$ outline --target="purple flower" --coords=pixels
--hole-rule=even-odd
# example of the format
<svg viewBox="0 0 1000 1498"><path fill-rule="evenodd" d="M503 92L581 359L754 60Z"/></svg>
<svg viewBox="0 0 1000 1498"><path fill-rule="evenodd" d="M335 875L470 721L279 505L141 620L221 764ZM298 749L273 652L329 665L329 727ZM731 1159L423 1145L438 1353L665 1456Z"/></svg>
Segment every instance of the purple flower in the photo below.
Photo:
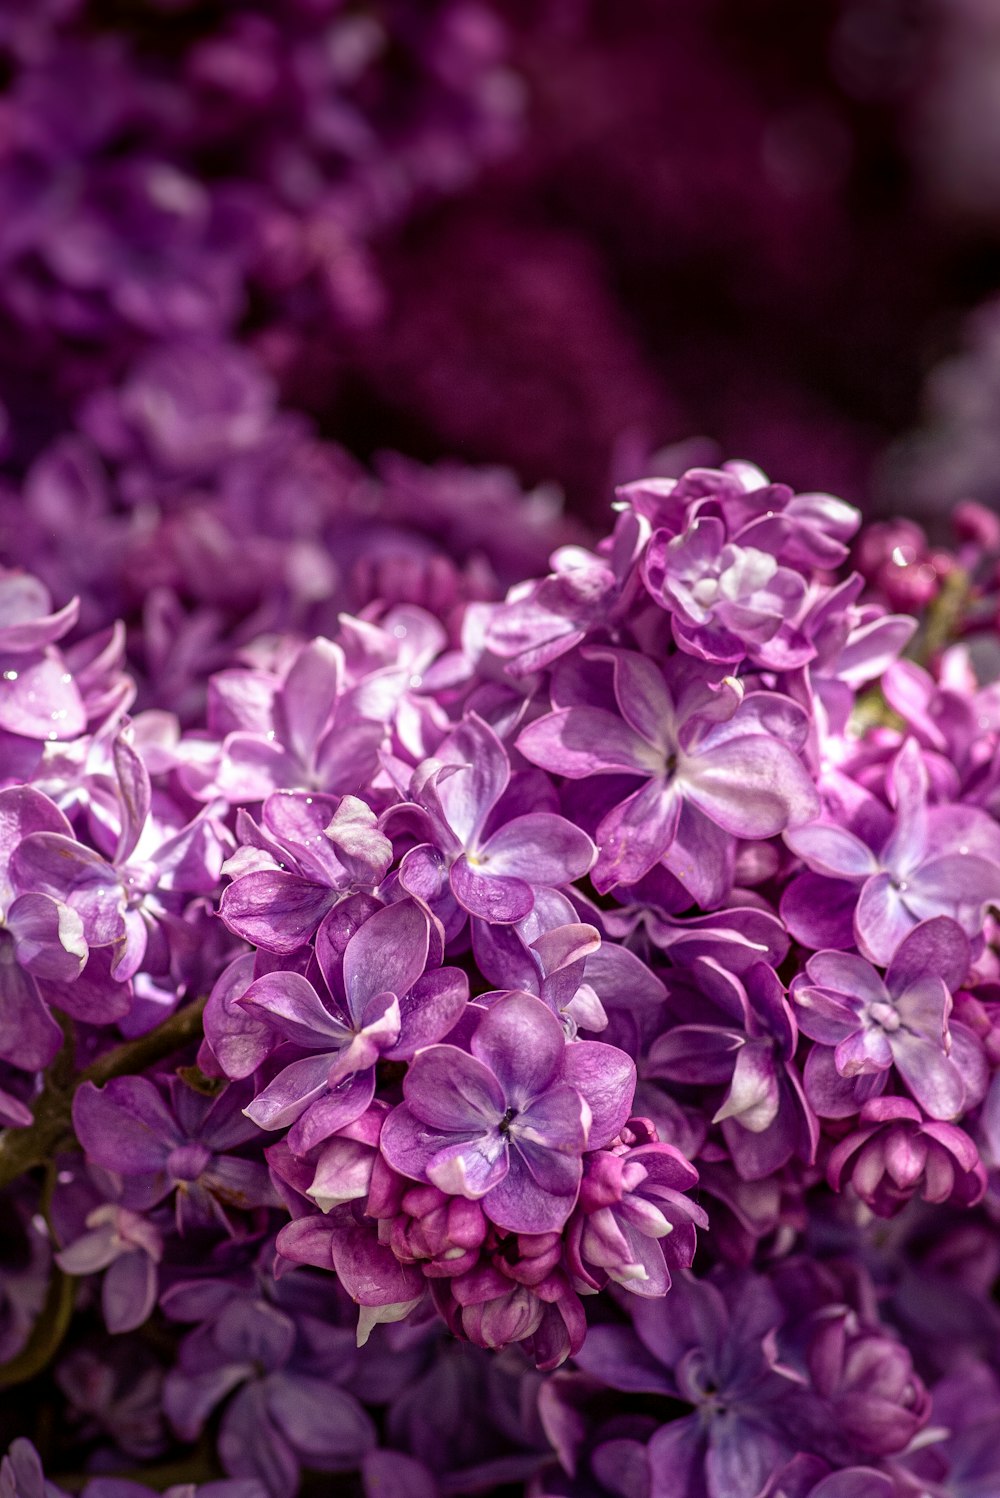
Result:
<svg viewBox="0 0 1000 1498"><path fill-rule="evenodd" d="M808 1366L814 1389L829 1403L839 1431L863 1456L881 1458L904 1450L930 1419L930 1397L913 1368L911 1357L905 1346L883 1330L862 1325L853 1311L828 1308L818 1314L808 1352Z"/></svg>
<svg viewBox="0 0 1000 1498"><path fill-rule="evenodd" d="M102 1309L106 1326L112 1334L130 1331L144 1324L155 1306L158 1288L158 1267L163 1255L162 1236L158 1229L142 1215L114 1203L107 1203L93 1209L85 1219L86 1231L57 1254L56 1261L67 1274L82 1276L106 1270L102 1286Z"/></svg>
<svg viewBox="0 0 1000 1498"><path fill-rule="evenodd" d="M152 1081L134 1076L113 1079L100 1090L88 1081L79 1086L73 1101L73 1126L90 1162L125 1179L124 1205L141 1208L152 1206L174 1193L177 1230L216 1223L231 1232L226 1208L247 1210L276 1203L264 1163L230 1153L255 1136L255 1126L242 1115L250 1091L244 1084L232 1083L213 1099L174 1079L169 1090L169 1105Z"/></svg>
<svg viewBox="0 0 1000 1498"><path fill-rule="evenodd" d="M378 751L386 736L378 694L364 680L353 688L346 685L344 655L340 646L322 637L299 647L279 681L260 673L242 672L216 679L215 721L235 723L223 739L217 765L201 769L193 766L186 778L192 790L206 800L216 793L237 804L263 800L276 790L299 788L333 794L354 793L367 784L376 769Z"/></svg>
<svg viewBox="0 0 1000 1498"><path fill-rule="evenodd" d="M863 1104L856 1129L833 1147L827 1162L827 1178L836 1191L849 1183L878 1217L894 1216L917 1192L926 1202L972 1206L984 1196L987 1177L972 1139L954 1124L924 1120L915 1104L904 1098L880 1097Z"/></svg>
<svg viewBox="0 0 1000 1498"><path fill-rule="evenodd" d="M739 682L685 662L668 668L666 677L653 662L631 651L600 652L595 658L612 660L617 711L582 705L558 709L522 730L517 747L536 765L574 780L611 774L641 776L646 782L607 812L597 829L599 856L593 872L594 885L603 893L619 884L634 884L661 860L703 906L720 904L731 884L735 839L769 837L814 815L816 793L795 752L804 740L806 719L790 700L768 692L745 694Z"/></svg>
<svg viewBox="0 0 1000 1498"><path fill-rule="evenodd" d="M547 810L503 817L503 799L510 783L510 767L506 751L494 732L472 713L440 744L434 759L417 768L411 787L412 801L392 809L382 823L391 833L410 823L424 840L403 855L399 881L408 892L428 903L449 927L455 907L488 922L514 923L532 911L538 889L566 884L588 873L595 854L588 836L567 819Z"/></svg>
<svg viewBox="0 0 1000 1498"><path fill-rule="evenodd" d="M241 808L236 823L243 845L222 869L234 880L223 893L218 912L232 933L268 951L285 955L306 944L327 911L348 893L375 888L386 874L391 860L391 844L377 829L377 817L365 803L352 796L337 798L300 792L283 792L270 795L265 802L260 827Z"/></svg>
<svg viewBox="0 0 1000 1498"><path fill-rule="evenodd" d="M111 947L111 975L119 984L134 976L142 966L161 973L169 969L168 929L183 911L184 896L212 894L217 886L228 836L207 809L185 824L160 822L155 813L149 775L139 755L122 735L114 745L121 829L112 860L63 832L38 831L23 838L13 857L13 876L20 889L64 903L80 918L86 943L92 948ZM176 818L176 811L169 803L160 809Z"/></svg>
<svg viewBox="0 0 1000 1498"><path fill-rule="evenodd" d="M50 1012L38 979L59 980L67 986L80 975L89 952L80 915L67 905L43 893L19 893L13 881L12 864L26 838L41 831L70 839L72 830L64 816L50 800L28 785L0 791L0 1057L28 1071L41 1070L52 1060L62 1044L63 1034ZM112 1005L110 1011L95 1017L112 1019L123 1012L125 1006Z"/></svg>
<svg viewBox="0 0 1000 1498"><path fill-rule="evenodd" d="M450 1045L431 1046L417 1054L404 1081L404 1103L392 1112L383 1128L379 1147L389 1164L405 1176L430 1182L448 1193L482 1200L484 1211L497 1226L511 1232L535 1233L560 1230L571 1213L581 1184L583 1151L602 1148L615 1138L630 1111L635 1082L634 1065L621 1051L597 1042L566 1043L559 1023L545 1005L528 994L512 993L485 1013L472 1037L469 1053Z"/></svg>
<svg viewBox="0 0 1000 1498"><path fill-rule="evenodd" d="M0 571L0 730L35 740L61 740L74 738L85 730L87 715L81 695L56 644L74 625L80 610L77 598L55 613L47 589L35 577L14 571Z"/></svg>
<svg viewBox="0 0 1000 1498"><path fill-rule="evenodd" d="M871 961L886 966L905 936L920 922L943 914L952 917L973 941L981 931L987 903L1000 897L1000 828L980 809L965 805L927 805L929 779L918 744L910 738L902 747L889 770L888 785L896 816L882 816L883 835L874 839L874 848L856 834L832 822L815 822L788 830L785 841L814 873L854 887L853 930L861 953ZM802 882L790 886L782 902L782 914L794 936L808 945L829 946L827 930L815 920L825 892L836 895L837 886Z"/></svg>
<svg viewBox="0 0 1000 1498"><path fill-rule="evenodd" d="M678 1275L668 1299L632 1299L632 1326L594 1326L576 1359L585 1372L614 1389L667 1395L693 1407L693 1413L665 1424L654 1435L648 1447L652 1494L659 1498L684 1498L696 1492L710 1498L756 1498L776 1470L794 1454L794 1425L802 1423L810 1398L797 1374L780 1363L775 1338L784 1317L775 1293L765 1280L742 1275L719 1285Z"/></svg>
<svg viewBox="0 0 1000 1498"><path fill-rule="evenodd" d="M746 658L765 668L785 670L804 665L816 652L798 625L806 596L806 579L789 567L781 566L772 552L730 540L723 520L706 514L698 517L682 534L672 536L663 530L652 537L644 563L644 578L652 596L671 612L674 637L680 648L707 661L736 663Z"/></svg>
<svg viewBox="0 0 1000 1498"><path fill-rule="evenodd" d="M181 1439L195 1440L213 1409L236 1390L226 1406L219 1430L217 1452L231 1478L258 1478L272 1498L292 1498L298 1488L301 1466L333 1473L353 1470L376 1441L372 1421L355 1398L336 1383L349 1381L355 1361L338 1342L336 1360L310 1354L309 1342L290 1315L263 1300L235 1294L213 1318L184 1338L177 1366L168 1374L164 1388L164 1408Z"/></svg>
<svg viewBox="0 0 1000 1498"><path fill-rule="evenodd" d="M705 1212L684 1194L697 1185L698 1173L672 1145L649 1141L625 1150L598 1150L586 1156L580 1201L569 1229L569 1254L574 1274L590 1289L601 1289L611 1281L640 1296L660 1297L670 1291L672 1269L689 1268L695 1253L695 1225L704 1229L709 1225Z"/></svg>
<svg viewBox="0 0 1000 1498"><path fill-rule="evenodd" d="M884 977L856 954L831 951L816 953L793 982L791 992L800 1029L819 1045L806 1063L806 1091L824 1116L846 1115L883 1089L893 1067L929 1118L955 1119L983 1096L987 1080L985 1058L975 1035L960 1024L949 1026L953 992L962 984L969 967L968 943L960 927L947 917L938 917L915 926L899 946Z"/></svg>
<svg viewBox="0 0 1000 1498"><path fill-rule="evenodd" d="M756 964L738 979L706 959L693 964L692 975L703 997L723 1012L716 1023L682 1024L655 1038L649 1048L648 1073L676 1084L728 1085L711 1122L720 1123L738 1175L745 1180L760 1180L779 1170L794 1156L810 1164L814 1160L818 1138L817 1124L803 1091L794 1059L798 1034L794 1016L775 973L765 964Z"/></svg>
<svg viewBox="0 0 1000 1498"><path fill-rule="evenodd" d="M468 1001L468 979L456 968L426 968L432 931L427 915L414 901L404 900L384 908L361 905L348 916L346 907L333 911L317 937L317 962L330 997L325 1003L309 979L294 971L277 970L257 978L238 1001L254 1019L262 1019L282 1038L313 1054L291 1061L247 1107L247 1116L263 1129L292 1128L288 1141L296 1153L303 1153L355 1119L368 1107L375 1090L375 1062L405 1059L449 1032L459 1020Z"/></svg>

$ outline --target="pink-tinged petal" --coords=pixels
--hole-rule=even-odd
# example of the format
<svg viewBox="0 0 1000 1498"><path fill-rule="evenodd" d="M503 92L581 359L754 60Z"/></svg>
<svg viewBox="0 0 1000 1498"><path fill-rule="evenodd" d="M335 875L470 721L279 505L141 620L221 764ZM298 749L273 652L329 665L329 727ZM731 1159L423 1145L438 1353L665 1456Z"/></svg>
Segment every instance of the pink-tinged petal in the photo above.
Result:
<svg viewBox="0 0 1000 1498"><path fill-rule="evenodd" d="M662 672L654 661L634 651L617 650L610 653L585 651L586 657L611 658L613 663L615 695L623 718L640 737L666 753L672 751L676 738L674 705L666 686Z"/></svg>
<svg viewBox="0 0 1000 1498"><path fill-rule="evenodd" d="M375 1152L370 1145L356 1140L341 1137L333 1139L321 1149L306 1193L325 1214L348 1201L366 1199L370 1188Z"/></svg>
<svg viewBox="0 0 1000 1498"><path fill-rule="evenodd" d="M417 1050L441 1040L454 1028L465 1012L469 998L469 978L458 968L442 968L424 974L400 1001L400 1031L398 1043L382 1052L385 1060L410 1059Z"/></svg>
<svg viewBox="0 0 1000 1498"><path fill-rule="evenodd" d="M424 1177L446 1194L476 1201L496 1187L506 1178L510 1165L510 1153L507 1141L497 1128L470 1140L452 1138L428 1159L424 1168ZM408 1163L410 1173L417 1157L411 1154Z"/></svg>
<svg viewBox="0 0 1000 1498"><path fill-rule="evenodd" d="M73 1125L78 1138L91 1162L119 1174L128 1175L154 1173L163 1169L170 1150L184 1143L175 1120L154 1085L143 1077L123 1077L109 1081L102 1090L87 1081L78 1088L73 1100Z"/></svg>
<svg viewBox="0 0 1000 1498"><path fill-rule="evenodd" d="M40 996L35 979L17 964L13 943L0 932L0 1057L26 1071L38 1071L48 1066L58 1052L63 1042L63 1033Z"/></svg>
<svg viewBox="0 0 1000 1498"><path fill-rule="evenodd" d="M857 837L843 828L831 824L813 823L785 831L784 840L793 853L804 861L813 872L832 878L859 881L879 872L879 863L872 851Z"/></svg>
<svg viewBox="0 0 1000 1498"><path fill-rule="evenodd" d="M61 638L77 621L80 606L78 597L73 599L56 613L52 612L51 595L43 583L32 575L7 571L0 582L0 646L11 651L33 650Z"/></svg>
<svg viewBox="0 0 1000 1498"><path fill-rule="evenodd" d="M562 1231L575 1205L582 1173L582 1163L579 1157L565 1160L567 1192L556 1193L546 1189L535 1180L524 1157L515 1149L510 1154L510 1167L504 1179L483 1197L483 1211L503 1231L532 1234Z"/></svg>
<svg viewBox="0 0 1000 1498"><path fill-rule="evenodd" d="M606 773L633 773L646 776L664 774L664 754L649 744L615 714L601 709L588 707L569 707L540 718L523 730L517 741L517 748L529 761L552 773L575 779Z"/></svg>
<svg viewBox="0 0 1000 1498"><path fill-rule="evenodd" d="M477 1134L499 1122L507 1107L503 1089L490 1067L477 1057L450 1045L439 1044L419 1053L410 1066L403 1084L404 1097L413 1114L432 1129ZM550 1011L539 1005L551 1020ZM487 1023L483 1019L479 1030Z"/></svg>
<svg viewBox="0 0 1000 1498"><path fill-rule="evenodd" d="M100 855L70 838L45 832L29 835L16 850L12 862L13 880L20 891L46 894L70 904L83 918L85 937L90 945L102 946L120 940L123 935L121 911L124 894L115 872Z"/></svg>
<svg viewBox="0 0 1000 1498"><path fill-rule="evenodd" d="M254 959L252 954L245 954L229 964L217 980L209 996L204 1013L205 1036L212 1053L226 1076L234 1080L241 1080L251 1075L276 1046L277 1035L271 1026L247 1013L238 1002L253 981Z"/></svg>
<svg viewBox="0 0 1000 1498"><path fill-rule="evenodd" d="M501 1096L505 1098L498 1109L502 1114L508 1104L519 1108L545 1091L560 1072L566 1048L562 1027L549 1008L539 999L529 994L513 992L494 1005L480 1022L471 1042L473 1054L495 1080Z"/></svg>
<svg viewBox="0 0 1000 1498"><path fill-rule="evenodd" d="M662 861L664 867L684 888L695 903L708 910L718 908L727 898L733 885L736 845L734 838L690 803L683 802L674 838Z"/></svg>
<svg viewBox="0 0 1000 1498"><path fill-rule="evenodd" d="M759 735L750 735L688 757L682 762L677 779L684 793L706 816L733 835L748 838L770 837L787 828L809 821L819 813L820 803L814 784L799 760L783 744Z"/></svg>
<svg viewBox="0 0 1000 1498"><path fill-rule="evenodd" d="M151 801L150 779L144 763L132 744L122 732L115 739L112 750L113 761L118 785L118 801L121 817L121 830L115 857L115 863L123 863L135 849L149 816Z"/></svg>
<svg viewBox="0 0 1000 1498"><path fill-rule="evenodd" d="M324 638L316 638L299 651L275 700L275 718L279 738L303 766L312 764L315 750L325 726L333 712L342 688L344 665L343 653L339 646Z"/></svg>
<svg viewBox="0 0 1000 1498"><path fill-rule="evenodd" d="M460 906L470 914L488 922L513 923L529 915L534 903L534 894L531 886L520 879L494 875L488 865L481 867L462 854L453 864L449 872L450 890Z"/></svg>
<svg viewBox="0 0 1000 1498"><path fill-rule="evenodd" d="M858 948L872 962L884 967L889 964L894 953L917 922L909 912L901 891L889 873L881 873L866 881L861 891L855 914L855 930Z"/></svg>
<svg viewBox="0 0 1000 1498"><path fill-rule="evenodd" d="M332 1051L347 1043L350 1033L348 1027L325 1007L312 985L302 974L292 971L276 970L255 980L241 997L238 1003L254 1017L266 1021L282 1036L306 1049Z"/></svg>
<svg viewBox="0 0 1000 1498"><path fill-rule="evenodd" d="M334 1232L331 1239L331 1252L338 1277L352 1299L363 1306L399 1305L417 1300L424 1293L425 1283L419 1268L399 1263L388 1247L379 1243L373 1226L353 1226Z"/></svg>
<svg viewBox="0 0 1000 1498"><path fill-rule="evenodd" d="M375 1073L373 1068L348 1077L333 1088L328 1087L312 1100L292 1126L287 1137L288 1146L297 1155L305 1155L342 1129L348 1128L360 1118L371 1104L375 1087Z"/></svg>
<svg viewBox="0 0 1000 1498"><path fill-rule="evenodd" d="M591 1150L604 1148L615 1139L632 1111L636 1082L635 1064L630 1057L616 1047L600 1042L578 1041L565 1048L562 1067L562 1077L587 1103L591 1116L587 1146Z"/></svg>
<svg viewBox="0 0 1000 1498"><path fill-rule="evenodd" d="M949 917L941 916L921 923L908 934L894 955L886 975L886 985L890 993L897 997L918 980L932 974L941 979L948 990L954 992L961 986L968 972L970 961L969 942L961 927Z"/></svg>
<svg viewBox="0 0 1000 1498"><path fill-rule="evenodd" d="M0 655L0 729L34 740L67 740L79 737L86 728L87 714L78 688L58 652L15 654L2 651Z"/></svg>
<svg viewBox="0 0 1000 1498"><path fill-rule="evenodd" d="M256 946L280 955L290 954L306 944L337 896L328 886L309 882L294 874L282 871L259 870L245 875L226 888L220 902L219 913L224 923L231 932Z"/></svg>
<svg viewBox="0 0 1000 1498"><path fill-rule="evenodd" d="M400 996L406 994L424 971L428 957L430 932L426 913L411 900L402 900L380 910L364 923L348 942L343 956L343 981L349 1010L356 1023L360 1023L367 1002L373 995L386 992Z"/></svg>
<svg viewBox="0 0 1000 1498"><path fill-rule="evenodd" d="M856 1029L837 1043L834 1056L837 1071L843 1076L850 1079L876 1071L884 1071L893 1064L893 1053L887 1034L877 1026L872 1028Z"/></svg>
<svg viewBox="0 0 1000 1498"><path fill-rule="evenodd" d="M275 791L302 784L302 770L293 756L278 743L257 734L237 732L229 735L224 742L221 761L216 778L219 793L232 803L262 801Z"/></svg>
<svg viewBox="0 0 1000 1498"><path fill-rule="evenodd" d="M448 863L439 851L428 844L423 844L409 850L402 859L399 871L399 882L407 892L433 908L442 897L451 899L448 876Z"/></svg>
<svg viewBox="0 0 1000 1498"><path fill-rule="evenodd" d="M952 1057L946 1055L942 1047L923 1036L910 1033L902 1028L889 1037L893 1062L910 1092L930 1118L942 1120L956 1119L964 1109L966 1098L966 1087L960 1071Z"/></svg>
<svg viewBox="0 0 1000 1498"><path fill-rule="evenodd" d="M378 828L378 820L371 808L363 801L352 795L344 795L325 829L325 836L333 846L341 863L350 875L354 885L376 886L383 879L391 863L393 854L391 841Z"/></svg>
<svg viewBox="0 0 1000 1498"><path fill-rule="evenodd" d="M488 816L506 789L511 774L507 754L498 737L489 726L473 713L448 736L435 755L445 765L458 767L455 774L439 777L437 791L441 807L449 825L463 846L470 846L480 834Z"/></svg>
<svg viewBox="0 0 1000 1498"><path fill-rule="evenodd" d="M71 824L49 798L31 786L21 785L0 791L0 911L5 911L16 892L9 876L10 862L16 848L30 833L41 832L57 833L71 839L73 835Z"/></svg>
<svg viewBox="0 0 1000 1498"><path fill-rule="evenodd" d="M63 983L70 983L82 973L88 954L82 919L78 912L44 894L26 894L14 900L7 914L6 925L13 939L18 963L37 977Z"/></svg>
<svg viewBox="0 0 1000 1498"><path fill-rule="evenodd" d="M328 1089L329 1055L321 1054L290 1063L245 1109L248 1117L261 1129L278 1130L293 1124L310 1105L325 1094Z"/></svg>
<svg viewBox="0 0 1000 1498"><path fill-rule="evenodd" d="M777 1116L779 1105L779 1088L775 1062L770 1043L750 1041L741 1047L736 1055L731 1084L726 1096L712 1121L717 1124L731 1118L751 1133L759 1134L770 1128Z"/></svg>
<svg viewBox="0 0 1000 1498"><path fill-rule="evenodd" d="M597 851L591 839L580 829L560 815L540 811L515 818L490 837L478 854L479 863L491 874L519 878L533 885L561 885L582 877L592 867Z"/></svg>
<svg viewBox="0 0 1000 1498"><path fill-rule="evenodd" d="M677 831L682 805L676 782L654 779L612 809L602 820L596 832L599 855L593 871L593 883L600 893L604 893L618 885L636 883L668 852Z"/></svg>

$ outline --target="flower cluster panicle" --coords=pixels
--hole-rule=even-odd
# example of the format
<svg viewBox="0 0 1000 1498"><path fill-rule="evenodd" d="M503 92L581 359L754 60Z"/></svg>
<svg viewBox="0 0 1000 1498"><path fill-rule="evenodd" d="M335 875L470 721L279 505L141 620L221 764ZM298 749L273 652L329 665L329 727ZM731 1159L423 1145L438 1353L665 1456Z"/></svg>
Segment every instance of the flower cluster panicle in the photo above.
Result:
<svg viewBox="0 0 1000 1498"><path fill-rule="evenodd" d="M829 495L797 495L743 462L622 487L613 534L593 550L557 548L550 573L495 597L385 598L313 635L264 629L208 676L200 719L137 703L121 631L89 636L28 572L0 577L4 654L0 807L0 1170L14 1256L0 1295L1 1344L15 1370L51 1334L59 1285L76 1286L89 1324L110 1340L71 1352L59 1366L77 1422L150 1454L216 1438L226 1480L292 1498L303 1471L360 1472L369 1489L439 1480L404 1387L443 1378L457 1340L476 1369L522 1390L520 1413L498 1414L482 1484L524 1480L537 1495L579 1492L896 1498L931 1472L961 1472L963 1438L932 1412L987 1366L965 1231L992 1240L1000 1156L1000 1036L993 904L1000 901L1000 807L993 789L1000 719L964 645L904 660L919 625L848 568L859 516ZM20 1444L6 1458L4 1482L18 1498L43 1491L31 1449ZM124 1387L115 1351L152 1326L143 1383ZM480 1479L459 1437L441 1447L455 1491ZM934 1285L951 1287L919 1347L908 1339Z"/></svg>

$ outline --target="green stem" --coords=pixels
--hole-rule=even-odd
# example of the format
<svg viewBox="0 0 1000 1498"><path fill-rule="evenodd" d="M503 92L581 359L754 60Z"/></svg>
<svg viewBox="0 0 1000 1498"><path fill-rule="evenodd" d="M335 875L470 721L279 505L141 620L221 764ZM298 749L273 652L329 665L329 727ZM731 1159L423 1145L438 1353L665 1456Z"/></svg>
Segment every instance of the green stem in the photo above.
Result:
<svg viewBox="0 0 1000 1498"><path fill-rule="evenodd" d="M0 1131L0 1189L31 1169L48 1162L65 1136L71 1132L73 1095L80 1084L88 1080L99 1086L118 1076L137 1073L178 1050L200 1035L205 998L200 998L172 1015L158 1027L144 1036L125 1042L104 1054L74 1078L67 1078L67 1057L71 1066L71 1039L67 1041L47 1075L45 1085L35 1105L33 1123L27 1128Z"/></svg>

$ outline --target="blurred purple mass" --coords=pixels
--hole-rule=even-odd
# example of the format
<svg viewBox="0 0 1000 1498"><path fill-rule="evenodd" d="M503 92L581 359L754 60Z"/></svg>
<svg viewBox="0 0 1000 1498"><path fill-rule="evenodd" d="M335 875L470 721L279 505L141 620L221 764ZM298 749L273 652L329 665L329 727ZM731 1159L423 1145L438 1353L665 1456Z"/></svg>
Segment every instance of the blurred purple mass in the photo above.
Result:
<svg viewBox="0 0 1000 1498"><path fill-rule="evenodd" d="M980 0L0 0L0 1498L313 1498L1000 1498L1000 6Z"/></svg>

